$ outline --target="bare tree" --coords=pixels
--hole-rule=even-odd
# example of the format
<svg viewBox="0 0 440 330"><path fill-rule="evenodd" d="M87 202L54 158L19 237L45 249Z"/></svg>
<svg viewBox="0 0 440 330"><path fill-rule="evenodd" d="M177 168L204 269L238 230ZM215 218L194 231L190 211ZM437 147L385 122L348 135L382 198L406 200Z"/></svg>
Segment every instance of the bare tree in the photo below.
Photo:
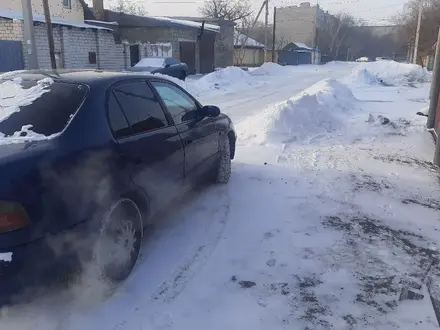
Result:
<svg viewBox="0 0 440 330"><path fill-rule="evenodd" d="M210 17L214 18L234 21L238 21L242 20L251 16L253 12L250 5L249 0L207 0L204 4L200 9L200 13L206 17Z"/></svg>
<svg viewBox="0 0 440 330"><path fill-rule="evenodd" d="M439 27L440 7L440 0L423 0L422 22L420 30L419 48L419 52L421 55L431 53L432 51L432 47L436 41L437 37L437 32ZM408 43L412 41L416 30L419 1L417 0L410 0L405 7L402 13L394 19L395 23L403 27L401 36L402 42Z"/></svg>
<svg viewBox="0 0 440 330"><path fill-rule="evenodd" d="M240 24L234 32L234 45L241 46L235 48L234 55L235 59L238 64L242 65L247 51L246 46L248 43L250 30L251 30L254 19L249 17L248 17L241 20Z"/></svg>
<svg viewBox="0 0 440 330"><path fill-rule="evenodd" d="M111 6L110 9L114 11L141 16L143 16L147 15L147 11L144 7L137 4L128 0L118 0L118 1L117 5Z"/></svg>

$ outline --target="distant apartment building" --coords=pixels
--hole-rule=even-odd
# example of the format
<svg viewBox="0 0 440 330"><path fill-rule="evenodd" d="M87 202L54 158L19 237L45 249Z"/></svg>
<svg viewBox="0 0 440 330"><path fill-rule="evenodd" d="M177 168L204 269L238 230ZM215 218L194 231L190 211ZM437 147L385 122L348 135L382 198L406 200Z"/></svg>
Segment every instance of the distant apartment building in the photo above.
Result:
<svg viewBox="0 0 440 330"><path fill-rule="evenodd" d="M277 8L276 19L276 37L279 47L294 42L302 43L312 47L316 46L317 38L317 28L320 28L326 19L330 15L321 9L319 5L313 6L308 2L304 2L297 6L292 6Z"/></svg>

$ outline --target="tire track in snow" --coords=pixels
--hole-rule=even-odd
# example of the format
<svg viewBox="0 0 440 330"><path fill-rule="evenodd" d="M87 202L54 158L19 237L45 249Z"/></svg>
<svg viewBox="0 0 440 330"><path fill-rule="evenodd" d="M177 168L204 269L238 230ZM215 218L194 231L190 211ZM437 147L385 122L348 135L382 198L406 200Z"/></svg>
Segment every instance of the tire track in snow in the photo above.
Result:
<svg viewBox="0 0 440 330"><path fill-rule="evenodd" d="M222 203L217 209L212 221L206 225L208 229L203 242L199 242L198 246L188 256L182 264L178 266L174 273L166 280L162 283L156 293L152 297L153 300L168 303L177 298L183 291L189 282L195 278L200 270L202 269L217 246L228 223L230 210L230 199L228 187L221 187L222 191L220 193ZM188 213L192 213L190 209Z"/></svg>

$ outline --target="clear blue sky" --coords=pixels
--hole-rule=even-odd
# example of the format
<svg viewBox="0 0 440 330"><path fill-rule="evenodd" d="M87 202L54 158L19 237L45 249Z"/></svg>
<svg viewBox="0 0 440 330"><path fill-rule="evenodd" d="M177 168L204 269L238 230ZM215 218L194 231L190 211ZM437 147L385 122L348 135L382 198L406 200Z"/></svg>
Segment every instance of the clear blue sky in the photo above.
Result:
<svg viewBox="0 0 440 330"><path fill-rule="evenodd" d="M407 0L319 0L319 4L323 9L335 14L342 11L350 13L359 18L364 19L369 25L387 25L392 23L389 19L401 11ZM204 0L124 0L136 3L145 7L150 15L155 16L200 16L198 9L202 6ZM269 0L271 11L274 6L280 7L291 5L296 5L304 1L286 0ZM250 0L252 4L253 9L257 12L263 0ZM103 0L106 7L117 2L117 0ZM311 1L312 4L316 4L316 2Z"/></svg>

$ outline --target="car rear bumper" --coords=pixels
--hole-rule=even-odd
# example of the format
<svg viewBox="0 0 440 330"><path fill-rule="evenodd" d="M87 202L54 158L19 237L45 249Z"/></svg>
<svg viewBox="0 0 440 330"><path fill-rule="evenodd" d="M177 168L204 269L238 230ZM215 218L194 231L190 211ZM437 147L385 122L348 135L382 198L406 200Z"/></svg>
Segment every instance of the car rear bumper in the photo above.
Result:
<svg viewBox="0 0 440 330"><path fill-rule="evenodd" d="M83 244L80 242L84 239L86 232L86 225L84 224L56 235L51 235L39 240L34 241L30 243L5 250L0 250L0 253L12 253L12 261L4 261L0 260L0 306L29 301L36 292L57 281L65 281L67 277L80 270L82 264L90 254L92 244Z"/></svg>

